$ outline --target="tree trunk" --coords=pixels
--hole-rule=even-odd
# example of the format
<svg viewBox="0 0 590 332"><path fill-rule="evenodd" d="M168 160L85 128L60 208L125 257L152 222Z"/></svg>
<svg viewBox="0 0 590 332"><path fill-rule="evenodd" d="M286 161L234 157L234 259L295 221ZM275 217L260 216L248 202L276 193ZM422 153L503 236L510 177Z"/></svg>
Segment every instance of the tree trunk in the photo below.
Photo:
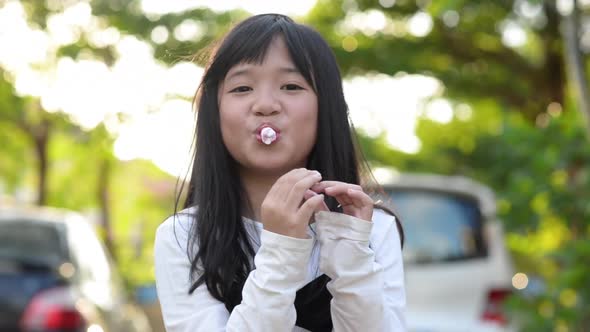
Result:
<svg viewBox="0 0 590 332"><path fill-rule="evenodd" d="M579 47L579 10L577 1L573 0L573 9L569 13L565 13L563 17L562 33L565 45L565 51L570 77L575 90L578 103L578 108L582 115L586 129L587 139L590 140L590 94L581 51Z"/></svg>
<svg viewBox="0 0 590 332"><path fill-rule="evenodd" d="M111 164L107 157L102 160L99 170L98 183L98 195L100 207L100 217L101 225L103 228L105 236L104 240L107 248L112 258L116 261L117 258L114 245L114 236L110 220L111 212L109 190L109 184L111 169Z"/></svg>
<svg viewBox="0 0 590 332"><path fill-rule="evenodd" d="M48 164L49 166L48 156L49 126L48 121L43 121L37 126L31 126L30 128L33 141L38 162L38 166L37 170L38 176L38 187L37 192L38 194L36 204L40 206L47 204L47 186Z"/></svg>
<svg viewBox="0 0 590 332"><path fill-rule="evenodd" d="M543 100L544 104L540 106L544 107L541 112L545 111L548 105L552 102L558 103L563 107L565 99L565 91L567 84L566 70L564 57L561 48L561 37L559 29L560 16L555 6L546 6L547 24L547 33L543 36L543 41L545 52L545 73L544 78L545 82L545 94L546 100Z"/></svg>

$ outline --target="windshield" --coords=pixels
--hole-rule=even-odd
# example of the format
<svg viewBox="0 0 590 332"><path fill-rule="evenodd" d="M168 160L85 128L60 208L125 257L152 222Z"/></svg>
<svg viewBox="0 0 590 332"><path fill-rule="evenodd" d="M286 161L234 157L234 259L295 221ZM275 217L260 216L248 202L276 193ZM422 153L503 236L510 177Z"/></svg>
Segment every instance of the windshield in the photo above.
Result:
<svg viewBox="0 0 590 332"><path fill-rule="evenodd" d="M405 261L411 263L427 263L447 261L453 261L486 256L486 251L482 239L482 218L476 199L455 195L450 193L421 190L397 189L389 189L385 191L392 197L394 210L401 220L406 237L406 241L403 251Z"/></svg>
<svg viewBox="0 0 590 332"><path fill-rule="evenodd" d="M57 227L52 223L35 222L27 220L12 220L0 222L0 260L7 261L14 261L19 263L39 265L54 266L60 263L66 258L63 241L60 240L60 235Z"/></svg>

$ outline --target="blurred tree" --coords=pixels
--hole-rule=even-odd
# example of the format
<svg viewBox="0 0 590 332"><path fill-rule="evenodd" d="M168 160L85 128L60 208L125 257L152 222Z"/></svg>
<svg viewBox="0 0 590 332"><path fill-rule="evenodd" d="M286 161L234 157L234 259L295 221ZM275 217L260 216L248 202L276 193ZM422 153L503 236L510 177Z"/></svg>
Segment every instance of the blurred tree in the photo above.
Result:
<svg viewBox="0 0 590 332"><path fill-rule="evenodd" d="M0 66L0 138L5 138L8 143L0 146L0 159L1 183L10 193L35 183L36 204L95 212L106 245L121 266L133 266L124 270L126 279L131 285L152 280L153 274L146 273L151 265L151 255L136 254L143 242L152 243L155 226L171 212L173 192L167 187L175 180L151 164L142 163L132 167L133 171L127 171L133 163L122 164L113 154L114 137L102 123L93 129L82 129L64 111L46 112L37 98L17 95L12 85L13 77ZM165 15L146 15L140 10L141 2L136 0L95 0L90 2L95 29L113 29L117 35L133 35L153 46L156 58L170 64L183 60L204 62L205 57L193 56L196 50L206 50L205 46L225 31L231 22L247 14L242 11L217 13L208 9L197 9ZM76 37L71 43L59 47L55 54L49 55L45 66L55 67L60 58L67 57L77 60L93 58L110 66L116 63L118 55L113 44L99 45L91 36L92 30L80 29L73 32ZM30 26L47 32L50 20L76 5L80 1L43 1L21 0ZM180 32L188 26L197 29L199 33L189 36ZM146 191L146 183L157 180L161 185ZM121 188L125 188L125 196L120 195ZM130 242L130 237L135 237L134 243Z"/></svg>
<svg viewBox="0 0 590 332"><path fill-rule="evenodd" d="M74 131L79 132L79 128L69 122L63 114L46 113L41 107L39 101L34 98L21 97L16 94L11 84L5 79L8 75L0 71L0 85L0 122L7 131L3 133L11 138L6 140L8 149L12 146L31 146L35 158L31 161L37 165L36 170L37 186L35 202L40 205L47 205L47 176L49 164L48 155L48 145L51 137L55 131ZM5 174L11 174L17 178L26 174L26 168L22 165L28 165L23 158L25 149L7 156L16 157L19 162L17 167L7 170ZM19 141L19 137L25 138L25 142ZM12 182L10 187L14 187L16 183Z"/></svg>
<svg viewBox="0 0 590 332"><path fill-rule="evenodd" d="M155 58L166 63L173 63L183 60L194 60L202 64L206 61L207 52L212 43L228 30L229 26L248 16L247 12L240 10L234 10L223 12L217 12L205 7L199 7L179 12L159 14L146 14L142 9L141 0L91 0L90 4L92 9L92 15L97 18L103 28L110 27L125 35L133 35L153 46ZM62 46L58 55L76 58L81 54L89 51L107 64L111 64L117 59L112 45L103 46L94 44L88 35L80 34L79 38L74 43ZM78 1L49 1L41 2L34 0L21 0L28 10L32 22L45 29L47 25L47 18L54 14L60 13Z"/></svg>
<svg viewBox="0 0 590 332"><path fill-rule="evenodd" d="M3 74L0 81L0 127L5 143L2 155L6 161L1 172L11 192L27 184L26 178L28 173L32 171L36 182L35 201L36 205L48 205L79 210L94 207L98 201L102 211L100 221L105 233L105 243L114 255L113 237L110 225L107 183L109 179L108 173L113 160L112 139L102 125L90 131L85 131L71 121L67 114L45 112L38 99L30 97L19 97ZM87 185L93 174L101 175L93 180L98 186L95 193L83 192L92 186ZM97 144L98 148L88 149ZM95 165L100 165L97 173ZM83 187L79 183L87 183ZM76 164L73 159L80 161Z"/></svg>
<svg viewBox="0 0 590 332"><path fill-rule="evenodd" d="M506 110L520 112L533 122L553 101L563 105L565 100L566 74L563 49L563 41L559 29L561 18L554 1L514 1L418 0L381 1L357 0L322 0L307 17L307 22L318 28L329 40L346 74L352 75L374 71L394 75L400 72L423 74L436 77L444 83L448 97L456 100L473 101L483 98L492 98L503 104Z"/></svg>
<svg viewBox="0 0 590 332"><path fill-rule="evenodd" d="M29 164L30 158L27 150L23 147L27 145L27 139L18 123L19 116L16 110L22 108L23 100L15 95L13 87L5 78L6 74L0 68L0 141L3 142L3 153L0 153L0 173L2 176L3 185L8 192L13 192L18 186L18 184L25 181L25 171L19 172L23 165Z"/></svg>
<svg viewBox="0 0 590 332"><path fill-rule="evenodd" d="M166 63L174 63L180 60L194 60L201 64L206 62L206 53L215 41L226 32L231 25L248 16L246 12L239 10L234 10L223 12L216 12L204 6L175 13L153 14L146 14L141 10L141 0L92 0L93 14L106 20L112 26L124 33L136 36L149 43L155 48L154 54L155 58ZM182 33L186 30L190 30L190 33Z"/></svg>

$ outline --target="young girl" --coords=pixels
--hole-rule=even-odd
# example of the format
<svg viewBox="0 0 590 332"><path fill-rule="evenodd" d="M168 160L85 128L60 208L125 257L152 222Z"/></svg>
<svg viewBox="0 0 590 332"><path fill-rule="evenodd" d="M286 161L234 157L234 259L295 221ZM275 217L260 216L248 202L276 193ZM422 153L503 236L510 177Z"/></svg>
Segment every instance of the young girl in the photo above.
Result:
<svg viewBox="0 0 590 332"><path fill-rule="evenodd" d="M224 39L211 57L195 100L198 111L195 154L185 209L169 218L158 228L155 243L156 284L167 332L225 331L405 331L404 313L405 297L401 246L403 235L395 217L380 208L374 210L374 203L360 185L359 165L337 63L328 45L317 32L282 15L268 14L252 17L238 24Z"/></svg>

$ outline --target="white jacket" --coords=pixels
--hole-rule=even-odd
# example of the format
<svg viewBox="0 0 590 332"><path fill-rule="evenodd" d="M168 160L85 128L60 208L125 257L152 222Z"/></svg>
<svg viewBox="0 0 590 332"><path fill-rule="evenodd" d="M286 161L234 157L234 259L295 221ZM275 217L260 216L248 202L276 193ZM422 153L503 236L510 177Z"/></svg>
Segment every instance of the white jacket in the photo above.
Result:
<svg viewBox="0 0 590 332"><path fill-rule="evenodd" d="M199 286L192 294L188 295L190 263L186 248L191 219L187 214L180 213L164 221L157 230L154 251L157 290L167 332L230 331L248 332L307 331L295 325L296 317L294 301L297 290L324 273L332 279L326 286L333 297L330 307L334 331L370 332L375 331L406 331L404 311L405 301L404 274L399 235L394 217L375 208L372 222L333 212L317 212L309 239L301 239L284 236L264 230L261 223L245 218L244 222L256 254L254 259L256 268L249 274L242 292L242 301L230 314L224 304L211 296L205 285Z"/></svg>

